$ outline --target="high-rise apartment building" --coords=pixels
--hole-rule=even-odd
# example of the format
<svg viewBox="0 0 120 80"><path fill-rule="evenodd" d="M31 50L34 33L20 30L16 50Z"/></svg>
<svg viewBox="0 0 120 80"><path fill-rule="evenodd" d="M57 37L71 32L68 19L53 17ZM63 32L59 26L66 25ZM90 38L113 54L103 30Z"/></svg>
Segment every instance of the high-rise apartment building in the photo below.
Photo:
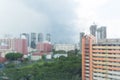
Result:
<svg viewBox="0 0 120 80"><path fill-rule="evenodd" d="M106 28L107 27L103 26L97 29L97 39L106 39L107 35Z"/></svg>
<svg viewBox="0 0 120 80"><path fill-rule="evenodd" d="M90 34L93 34L91 35L96 36L97 28L97 26L98 25L94 24L90 26Z"/></svg>
<svg viewBox="0 0 120 80"><path fill-rule="evenodd" d="M82 42L82 80L120 80L120 39L106 39L98 40L97 43L95 37L86 35L86 36L83 37Z"/></svg>
<svg viewBox="0 0 120 80"><path fill-rule="evenodd" d="M22 54L27 55L28 54L27 43L27 39L22 39L16 38L18 39L12 39L12 46L11 46L13 49L14 50L17 52L24 53Z"/></svg>
<svg viewBox="0 0 120 80"><path fill-rule="evenodd" d="M6 54L10 52L18 52L23 54L26 55L28 54L27 44L27 40L25 39L15 38L11 39L9 38L7 39L0 39L0 56L5 57Z"/></svg>
<svg viewBox="0 0 120 80"><path fill-rule="evenodd" d="M46 41L51 42L51 36L48 32L46 35Z"/></svg>
<svg viewBox="0 0 120 80"><path fill-rule="evenodd" d="M43 34L42 33L38 33L38 42L43 42Z"/></svg>
<svg viewBox="0 0 120 80"><path fill-rule="evenodd" d="M29 47L30 46L29 42L30 44L30 38L28 37L30 37L28 33L22 33L21 35L20 33L20 38L23 39L25 38L27 41L27 46Z"/></svg>
<svg viewBox="0 0 120 80"><path fill-rule="evenodd" d="M41 52L46 52L47 53L52 51L52 44L49 42L45 42L41 43L42 42L38 43L36 49Z"/></svg>
<svg viewBox="0 0 120 80"><path fill-rule="evenodd" d="M79 41L80 45L80 51L82 54L82 38L85 34L86 33L82 32L80 34L80 43Z"/></svg>
<svg viewBox="0 0 120 80"><path fill-rule="evenodd" d="M36 42L37 36L36 38L36 33L31 33L31 42L30 42L31 44L31 48L35 49L36 47Z"/></svg>

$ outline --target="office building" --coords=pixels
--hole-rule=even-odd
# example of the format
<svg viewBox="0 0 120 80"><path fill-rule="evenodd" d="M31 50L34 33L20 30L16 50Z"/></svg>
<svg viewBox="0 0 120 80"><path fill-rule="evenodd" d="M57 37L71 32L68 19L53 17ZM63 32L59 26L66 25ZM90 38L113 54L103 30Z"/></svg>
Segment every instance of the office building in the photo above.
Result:
<svg viewBox="0 0 120 80"><path fill-rule="evenodd" d="M80 45L80 51L82 54L82 38L85 34L86 33L82 32L80 34L80 43L79 41Z"/></svg>
<svg viewBox="0 0 120 80"><path fill-rule="evenodd" d="M48 34L46 34L46 41L51 42L51 36L48 32Z"/></svg>
<svg viewBox="0 0 120 80"><path fill-rule="evenodd" d="M37 40L36 42L37 36L36 38L36 33L31 33L31 40L30 45L31 43L31 48L35 49L36 48L36 44Z"/></svg>
<svg viewBox="0 0 120 80"><path fill-rule="evenodd" d="M38 33L38 42L43 42L43 34L42 33Z"/></svg>
<svg viewBox="0 0 120 80"><path fill-rule="evenodd" d="M94 37L90 35L85 35L82 40L82 80L120 80L120 39L106 39L98 40L97 43L95 38L96 37Z"/></svg>
<svg viewBox="0 0 120 80"><path fill-rule="evenodd" d="M20 35L21 40L22 39L26 39L27 41L27 45L29 48L30 44L29 45L30 41L29 34L27 33L23 33L21 34Z"/></svg>
<svg viewBox="0 0 120 80"><path fill-rule="evenodd" d="M91 35L96 36L97 28L97 26L98 25L94 24L90 26L90 34L93 34Z"/></svg>
<svg viewBox="0 0 120 80"><path fill-rule="evenodd" d="M107 35L106 28L107 27L103 26L97 29L97 39L106 39Z"/></svg>

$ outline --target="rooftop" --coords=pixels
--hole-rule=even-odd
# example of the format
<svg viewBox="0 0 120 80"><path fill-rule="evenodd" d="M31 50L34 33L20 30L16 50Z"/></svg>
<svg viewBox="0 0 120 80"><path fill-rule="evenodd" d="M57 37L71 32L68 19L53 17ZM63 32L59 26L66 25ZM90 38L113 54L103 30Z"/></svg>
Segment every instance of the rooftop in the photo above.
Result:
<svg viewBox="0 0 120 80"><path fill-rule="evenodd" d="M98 40L97 43L98 44L120 44L120 39L100 39L102 40Z"/></svg>

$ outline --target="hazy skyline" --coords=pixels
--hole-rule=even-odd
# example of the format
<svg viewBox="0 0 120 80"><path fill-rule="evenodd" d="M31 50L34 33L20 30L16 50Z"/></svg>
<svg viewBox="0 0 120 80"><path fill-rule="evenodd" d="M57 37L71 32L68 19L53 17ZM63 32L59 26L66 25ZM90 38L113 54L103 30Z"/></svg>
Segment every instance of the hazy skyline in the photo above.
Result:
<svg viewBox="0 0 120 80"><path fill-rule="evenodd" d="M19 33L26 32L30 33L31 32L41 32L46 34L47 33L51 33L52 37L59 42L65 40L66 42L70 39L74 39L71 41L78 41L80 32L83 31L87 33L89 32L89 28L91 24L95 21L98 26L107 26L107 29L108 37L113 38L120 38L119 25L120 27L120 19L119 12L120 14L119 7L120 9L119 3L120 1L118 0L0 0L0 34L14 34L18 35Z"/></svg>

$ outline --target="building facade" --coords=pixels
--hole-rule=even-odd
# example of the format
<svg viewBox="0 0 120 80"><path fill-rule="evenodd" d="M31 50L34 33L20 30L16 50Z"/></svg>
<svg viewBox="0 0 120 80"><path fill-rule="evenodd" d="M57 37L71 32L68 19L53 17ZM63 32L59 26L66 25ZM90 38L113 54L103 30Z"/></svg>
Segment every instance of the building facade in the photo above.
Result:
<svg viewBox="0 0 120 80"><path fill-rule="evenodd" d="M99 40L96 42L95 38L92 36L87 36L87 35L83 37L82 42L82 80L120 80L120 39L105 39Z"/></svg>
<svg viewBox="0 0 120 80"><path fill-rule="evenodd" d="M27 44L27 40L25 39L15 38L13 39L0 39L0 56L5 57L6 54L10 52L18 52L23 54L26 55L28 54Z"/></svg>
<svg viewBox="0 0 120 80"><path fill-rule="evenodd" d="M27 46L29 47L30 46L29 42L30 44L30 37L28 33L23 33L21 34L20 35L21 40L22 39L26 39L27 41Z"/></svg>
<svg viewBox="0 0 120 80"><path fill-rule="evenodd" d="M17 52L19 52L25 55L29 54L28 53L27 44L27 40L26 39L22 39L16 38L18 39L13 39L13 46L14 44L13 49Z"/></svg>
<svg viewBox="0 0 120 80"><path fill-rule="evenodd" d="M47 53L52 51L52 44L49 42L44 42L42 43L38 43L36 49L41 52L46 52Z"/></svg>
<svg viewBox="0 0 120 80"><path fill-rule="evenodd" d="M80 43L79 41L80 45L79 44L80 47L80 53L82 53L82 39L85 34L86 33L82 32L80 34Z"/></svg>
<svg viewBox="0 0 120 80"><path fill-rule="evenodd" d="M75 48L75 44L55 44L54 47L55 51L57 51L62 50L67 52L73 50L75 50L76 46Z"/></svg>
<svg viewBox="0 0 120 80"><path fill-rule="evenodd" d="M103 26L97 29L97 39L106 39L107 35L106 28L107 27Z"/></svg>
<svg viewBox="0 0 120 80"><path fill-rule="evenodd" d="M96 36L97 28L97 26L98 25L94 24L90 26L90 34L93 34L91 35Z"/></svg>
<svg viewBox="0 0 120 80"><path fill-rule="evenodd" d="M30 41L31 39L30 45L31 43L31 48L35 49L36 48L36 44L37 40L36 41L37 38L36 33L31 33L31 37Z"/></svg>
<svg viewBox="0 0 120 80"><path fill-rule="evenodd" d="M51 42L51 36L48 32L46 35L46 41Z"/></svg>
<svg viewBox="0 0 120 80"><path fill-rule="evenodd" d="M43 34L42 33L38 33L38 42L43 42Z"/></svg>

